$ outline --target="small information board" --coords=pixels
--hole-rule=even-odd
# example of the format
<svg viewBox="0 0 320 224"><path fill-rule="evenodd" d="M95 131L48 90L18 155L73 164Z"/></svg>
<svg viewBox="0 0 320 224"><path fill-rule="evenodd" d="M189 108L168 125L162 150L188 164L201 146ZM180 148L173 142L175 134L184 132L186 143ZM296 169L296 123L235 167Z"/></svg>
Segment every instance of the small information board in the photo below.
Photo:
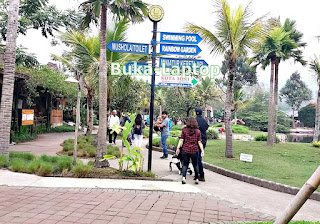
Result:
<svg viewBox="0 0 320 224"><path fill-rule="evenodd" d="M32 109L23 109L22 112L22 126L33 125L34 123L34 110Z"/></svg>
<svg viewBox="0 0 320 224"><path fill-rule="evenodd" d="M248 162L252 162L253 160L253 155L249 154L247 154L241 153L240 156L240 160L243 161Z"/></svg>

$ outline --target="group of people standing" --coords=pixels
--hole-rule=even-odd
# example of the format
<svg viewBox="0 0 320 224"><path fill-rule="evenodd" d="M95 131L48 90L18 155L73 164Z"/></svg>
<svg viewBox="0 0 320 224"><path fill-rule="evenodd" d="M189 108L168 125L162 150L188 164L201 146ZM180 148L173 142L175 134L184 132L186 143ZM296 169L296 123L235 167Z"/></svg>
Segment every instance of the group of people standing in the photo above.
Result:
<svg viewBox="0 0 320 224"><path fill-rule="evenodd" d="M195 174L194 180L197 185L201 181L205 181L202 160L207 141L207 137L206 133L209 126L207 120L202 117L202 109L198 107L195 111L197 116L188 118L186 125L187 126L182 129L182 133L177 147L176 153L177 155L182 154L182 184L186 184L186 174L191 159ZM163 155L159 158L164 159L168 158L168 151L166 142L170 134L170 122L167 111L163 111L160 118L160 115L154 125L156 130L161 132L161 143L163 151ZM144 121L141 114L138 114L135 118L131 134L134 141L134 146L142 148L142 143L145 125ZM116 124L120 125L120 120L117 114L117 110L112 111L112 115L108 117L108 127L109 143L115 143L117 135L117 133L112 131L112 127ZM131 122L128 116L125 116L121 125L124 126L126 121Z"/></svg>
<svg viewBox="0 0 320 224"><path fill-rule="evenodd" d="M145 125L144 121L141 114L137 114L133 125L132 132L130 133L129 140L130 144L133 139L134 142L134 146L137 147L142 147L142 143ZM113 110L111 115L108 117L107 132L107 133L109 137L109 143L112 144L112 143L116 144L117 133L114 131L112 131L112 127L116 124L119 125L124 126L126 122L127 121L131 122L128 116L124 116L121 123L116 110Z"/></svg>
<svg viewBox="0 0 320 224"><path fill-rule="evenodd" d="M196 114L196 118L190 117L187 121L186 127L182 128L182 133L177 147L176 154L178 155L182 152L182 184L186 184L186 175L190 160L191 159L194 168L195 174L195 178L194 178L196 185L201 181L205 181L202 160L203 155L204 157L204 149L206 146L207 141L207 137L206 133L209 126L208 122L202 117L202 109L200 108L195 109ZM170 129L168 115L167 111L162 111L162 120L155 123L155 127L159 128L161 132L161 143L163 150L163 155L160 159L164 159L168 158L168 152L166 142L170 134Z"/></svg>

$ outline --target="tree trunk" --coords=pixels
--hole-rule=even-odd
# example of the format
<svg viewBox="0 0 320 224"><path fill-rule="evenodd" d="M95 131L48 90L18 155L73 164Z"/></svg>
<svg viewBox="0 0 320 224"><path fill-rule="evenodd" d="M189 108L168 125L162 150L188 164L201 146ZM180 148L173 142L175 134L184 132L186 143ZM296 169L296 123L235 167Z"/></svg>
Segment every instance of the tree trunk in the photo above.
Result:
<svg viewBox="0 0 320 224"><path fill-rule="evenodd" d="M279 94L278 87L278 77L279 63L278 58L275 64L275 72L274 89L274 108L273 127L273 131L274 135L273 136L275 144L276 142L276 137L277 127L278 109Z"/></svg>
<svg viewBox="0 0 320 224"><path fill-rule="evenodd" d="M225 105L225 114L224 118L225 122L226 144L226 148L225 155L228 158L233 158L233 150L232 133L232 129L231 112L232 106L233 90L235 74L235 63L231 61L229 63L229 72L227 84L226 100Z"/></svg>
<svg viewBox="0 0 320 224"><path fill-rule="evenodd" d="M162 113L162 107L160 103L159 113L160 117Z"/></svg>
<svg viewBox="0 0 320 224"><path fill-rule="evenodd" d="M292 114L292 119L293 125L292 123L292 128L295 128L295 123L294 112L295 112L294 108L292 108L293 116Z"/></svg>
<svg viewBox="0 0 320 224"><path fill-rule="evenodd" d="M90 136L92 134L93 126L93 106L94 94L92 89L90 89L88 90L87 99L87 112L88 116L87 123L87 127L86 136Z"/></svg>
<svg viewBox="0 0 320 224"><path fill-rule="evenodd" d="M76 104L76 116L75 133L74 143L73 160L73 165L76 165L77 153L77 145L78 133L80 122L80 116L81 118L80 110L81 92L82 78L82 74L77 74L79 82L78 85L77 106Z"/></svg>
<svg viewBox="0 0 320 224"><path fill-rule="evenodd" d="M320 120L320 82L318 81L319 82L318 91L317 102L316 111L315 122L315 126L314 133L313 142L315 142L319 141L319 136Z"/></svg>
<svg viewBox="0 0 320 224"><path fill-rule="evenodd" d="M107 124L107 69L106 46L106 40L107 18L107 10L105 6L106 5L102 5L101 12L101 16L100 39L100 51L99 74L99 122L98 139L97 154L95 159L94 166L99 168L104 167L109 167L109 163L106 159L102 162L100 161L106 153L106 146Z"/></svg>
<svg viewBox="0 0 320 224"><path fill-rule="evenodd" d="M18 26L19 0L11 0L9 6L8 20L7 29L7 35L6 48L4 62L4 69L2 91L0 114L0 153L7 154L9 149L10 137L10 132L12 116L12 108L14 87L15 75L15 68L16 46L17 32Z"/></svg>
<svg viewBox="0 0 320 224"><path fill-rule="evenodd" d="M273 125L274 107L274 71L275 61L273 60L271 60L271 65L270 84L269 100L268 113L268 131L267 146L273 146L274 144L274 139L273 134L274 136Z"/></svg>
<svg viewBox="0 0 320 224"><path fill-rule="evenodd" d="M237 125L237 110L234 110L234 118Z"/></svg>

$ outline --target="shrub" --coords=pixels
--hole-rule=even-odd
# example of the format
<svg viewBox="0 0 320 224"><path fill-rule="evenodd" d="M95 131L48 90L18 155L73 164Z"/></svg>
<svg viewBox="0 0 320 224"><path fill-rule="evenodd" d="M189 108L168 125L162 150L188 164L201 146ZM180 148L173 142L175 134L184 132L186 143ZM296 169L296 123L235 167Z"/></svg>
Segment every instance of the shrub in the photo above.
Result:
<svg viewBox="0 0 320 224"><path fill-rule="evenodd" d="M89 172L92 171L93 167L88 165L85 165L81 163L77 164L72 168L72 171L74 176L79 178L84 177L86 177Z"/></svg>
<svg viewBox="0 0 320 224"><path fill-rule="evenodd" d="M95 157L96 155L97 150L94 146L90 145L86 145L86 147L84 151L87 156L91 157Z"/></svg>
<svg viewBox="0 0 320 224"><path fill-rule="evenodd" d="M179 138L177 137L168 137L167 142L166 142L168 146L177 146L179 141Z"/></svg>
<svg viewBox="0 0 320 224"><path fill-rule="evenodd" d="M149 129L144 129L143 132L144 132L144 136L142 137L147 138L149 137Z"/></svg>
<svg viewBox="0 0 320 224"><path fill-rule="evenodd" d="M182 131L176 130L178 131L170 131L170 134L173 136L179 136L180 138Z"/></svg>
<svg viewBox="0 0 320 224"><path fill-rule="evenodd" d="M267 135L266 135L260 134L262 135L258 135L254 137L254 140L257 141L267 141Z"/></svg>
<svg viewBox="0 0 320 224"><path fill-rule="evenodd" d="M223 123L217 123L215 124L209 126L211 127L222 127L223 125Z"/></svg>
<svg viewBox="0 0 320 224"><path fill-rule="evenodd" d="M153 138L152 143L153 141L153 145L159 147L160 145L161 138Z"/></svg>
<svg viewBox="0 0 320 224"><path fill-rule="evenodd" d="M182 130L183 128L183 126L175 125L174 124L171 128L171 130Z"/></svg>
<svg viewBox="0 0 320 224"><path fill-rule="evenodd" d="M34 155L30 153L20 152L9 152L9 156L10 160L12 158L20 158L26 160L32 160L36 157Z"/></svg>
<svg viewBox="0 0 320 224"><path fill-rule="evenodd" d="M320 147L320 141L316 142L313 142L313 146L316 147Z"/></svg>
<svg viewBox="0 0 320 224"><path fill-rule="evenodd" d="M71 126L58 126L49 130L51 131L49 132L55 132L59 133L64 132L73 132L75 131L75 127Z"/></svg>
<svg viewBox="0 0 320 224"><path fill-rule="evenodd" d="M94 165L94 161L92 160L88 162L87 165L89 166L93 166Z"/></svg>
<svg viewBox="0 0 320 224"><path fill-rule="evenodd" d="M212 127L209 127L207 133L207 139L219 139L219 135L216 129Z"/></svg>
<svg viewBox="0 0 320 224"><path fill-rule="evenodd" d="M24 172L25 170L25 160L21 158L13 158L10 163L10 165L9 169L15 172Z"/></svg>
<svg viewBox="0 0 320 224"><path fill-rule="evenodd" d="M52 173L54 168L52 164L48 162L42 161L40 162L40 166L37 172L37 174L42 176L46 176Z"/></svg>
<svg viewBox="0 0 320 224"><path fill-rule="evenodd" d="M64 139L63 145L73 145L74 143L74 139L66 139L65 141Z"/></svg>
<svg viewBox="0 0 320 224"><path fill-rule="evenodd" d="M49 163L57 163L61 157L59 156L54 156L42 155L38 158L41 160Z"/></svg>
<svg viewBox="0 0 320 224"><path fill-rule="evenodd" d="M247 127L240 125L232 125L232 132L235 133L245 133L245 134L249 133L249 131L248 127Z"/></svg>
<svg viewBox="0 0 320 224"><path fill-rule="evenodd" d="M37 159L34 160L27 164L26 168L26 172L29 173L36 173L38 170L40 166L41 162L41 160Z"/></svg>
<svg viewBox="0 0 320 224"><path fill-rule="evenodd" d="M4 167L7 163L8 162L7 159L6 155L0 155L0 167Z"/></svg>
<svg viewBox="0 0 320 224"><path fill-rule="evenodd" d="M57 163L58 170L61 172L64 170L71 170L72 166L73 159L69 157L61 157Z"/></svg>
<svg viewBox="0 0 320 224"><path fill-rule="evenodd" d="M72 145L65 145L64 144L63 149L64 152L73 151L74 146Z"/></svg>
<svg viewBox="0 0 320 224"><path fill-rule="evenodd" d="M120 158L121 154L120 149L118 147L110 145L107 145L107 155L112 155L118 158Z"/></svg>
<svg viewBox="0 0 320 224"><path fill-rule="evenodd" d="M315 122L316 108L315 104L310 104L306 106L301 108L298 113L298 118L304 125L305 126L309 127L313 127L315 126Z"/></svg>

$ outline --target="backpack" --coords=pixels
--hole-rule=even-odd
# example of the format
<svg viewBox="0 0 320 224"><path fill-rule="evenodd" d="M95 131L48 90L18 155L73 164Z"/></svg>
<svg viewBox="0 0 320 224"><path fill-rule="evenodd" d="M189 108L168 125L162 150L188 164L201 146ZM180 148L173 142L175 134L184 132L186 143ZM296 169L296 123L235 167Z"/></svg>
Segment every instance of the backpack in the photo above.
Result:
<svg viewBox="0 0 320 224"><path fill-rule="evenodd" d="M134 134L138 135L142 135L142 129L141 125L136 125L134 129Z"/></svg>

